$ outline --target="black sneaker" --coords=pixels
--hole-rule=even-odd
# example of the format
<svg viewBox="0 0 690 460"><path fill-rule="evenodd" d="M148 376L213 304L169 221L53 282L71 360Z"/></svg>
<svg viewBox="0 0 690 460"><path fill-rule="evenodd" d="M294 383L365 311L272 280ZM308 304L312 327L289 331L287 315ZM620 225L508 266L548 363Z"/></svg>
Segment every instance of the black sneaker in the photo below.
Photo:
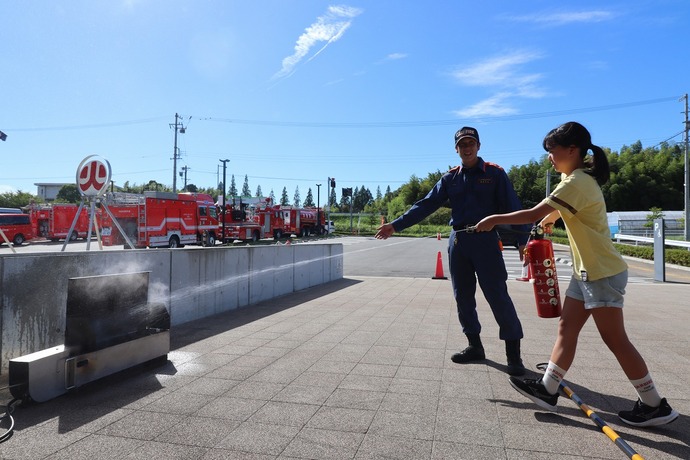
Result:
<svg viewBox="0 0 690 460"><path fill-rule="evenodd" d="M618 415L621 420L629 425L641 427L657 426L673 422L679 416L678 412L672 409L664 397L658 407L652 407L645 404L638 399L631 411L621 411Z"/></svg>
<svg viewBox="0 0 690 460"><path fill-rule="evenodd" d="M485 353L483 347L477 347L471 345L459 352L452 355L451 360L455 363L465 363L484 360L485 358Z"/></svg>
<svg viewBox="0 0 690 460"><path fill-rule="evenodd" d="M526 379L522 380L514 377L510 377L509 381L512 387L542 408L551 411L556 412L557 410L558 393L554 394L548 393L542 383L541 379L537 380L533 379Z"/></svg>

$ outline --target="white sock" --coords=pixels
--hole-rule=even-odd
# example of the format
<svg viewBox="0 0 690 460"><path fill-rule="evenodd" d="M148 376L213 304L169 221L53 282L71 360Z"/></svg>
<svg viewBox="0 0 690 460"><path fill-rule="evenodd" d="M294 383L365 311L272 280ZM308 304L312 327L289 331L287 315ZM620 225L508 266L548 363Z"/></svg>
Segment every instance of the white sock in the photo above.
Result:
<svg viewBox="0 0 690 460"><path fill-rule="evenodd" d="M652 407L658 407L661 402L661 398L649 373L641 379L634 380L630 380L634 387L641 401L646 405Z"/></svg>
<svg viewBox="0 0 690 460"><path fill-rule="evenodd" d="M549 361L547 368L542 378L542 382L546 390L551 394L556 394L558 390L559 386L565 375L567 371L564 370L551 361Z"/></svg>

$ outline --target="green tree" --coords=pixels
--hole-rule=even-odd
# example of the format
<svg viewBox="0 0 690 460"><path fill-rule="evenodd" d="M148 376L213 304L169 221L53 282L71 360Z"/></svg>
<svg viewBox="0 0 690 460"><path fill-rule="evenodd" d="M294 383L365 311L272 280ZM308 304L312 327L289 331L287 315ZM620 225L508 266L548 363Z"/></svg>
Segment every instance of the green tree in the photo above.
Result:
<svg viewBox="0 0 690 460"><path fill-rule="evenodd" d="M260 185L257 186L255 197L262 197L262 190Z"/></svg>
<svg viewBox="0 0 690 460"><path fill-rule="evenodd" d="M309 188L305 199L303 203L304 207L316 207L316 205L314 202L313 197L312 190L313 189Z"/></svg>
<svg viewBox="0 0 690 460"><path fill-rule="evenodd" d="M396 218L402 215L409 207L404 198L400 195L399 195L390 200L388 204L387 221L390 222Z"/></svg>
<svg viewBox="0 0 690 460"><path fill-rule="evenodd" d="M300 207L301 203L299 188L300 187L296 186L293 200L295 208L296 207Z"/></svg>
<svg viewBox="0 0 690 460"><path fill-rule="evenodd" d="M33 202L38 203L43 201L37 196L29 194L20 190L16 192L5 192L0 195L0 207L22 208L27 206Z"/></svg>
<svg viewBox="0 0 690 460"><path fill-rule="evenodd" d="M66 184L60 188L56 196L56 201L66 203L79 203L81 200L81 195L78 190L76 184Z"/></svg>
<svg viewBox="0 0 690 460"><path fill-rule="evenodd" d="M286 187L284 187L282 193L280 203L280 205L284 206L288 206L290 204Z"/></svg>
<svg viewBox="0 0 690 460"><path fill-rule="evenodd" d="M373 202L373 197L369 189L364 186L360 188L356 188L353 193L353 212L362 212L369 205Z"/></svg>
<svg viewBox="0 0 690 460"><path fill-rule="evenodd" d="M245 175L242 191L242 196L245 197L251 197L251 191L248 182L248 175Z"/></svg>
<svg viewBox="0 0 690 460"><path fill-rule="evenodd" d="M228 191L228 195L231 197L234 197L238 195L234 174L232 175L231 176L231 182L230 187Z"/></svg>
<svg viewBox="0 0 690 460"><path fill-rule="evenodd" d="M160 183L154 180L150 180L147 184L142 187L142 192L145 191L158 191L162 188Z"/></svg>
<svg viewBox="0 0 690 460"><path fill-rule="evenodd" d="M512 167L507 174L524 208L530 208L542 201L546 194L546 180L547 174L551 174L551 190L555 189L555 187L560 180L560 175L554 172L549 161L547 155L544 155L539 162L535 160L531 160L525 165Z"/></svg>
<svg viewBox="0 0 690 460"><path fill-rule="evenodd" d="M659 219L664 217L662 209L657 207L653 207L649 209L650 213L645 217L646 223L645 221L644 227L648 228L652 228L654 224L654 219Z"/></svg>
<svg viewBox="0 0 690 460"><path fill-rule="evenodd" d="M337 200L335 188L333 187L334 188L330 188L329 198L328 200L328 204L330 207L334 207L337 206Z"/></svg>

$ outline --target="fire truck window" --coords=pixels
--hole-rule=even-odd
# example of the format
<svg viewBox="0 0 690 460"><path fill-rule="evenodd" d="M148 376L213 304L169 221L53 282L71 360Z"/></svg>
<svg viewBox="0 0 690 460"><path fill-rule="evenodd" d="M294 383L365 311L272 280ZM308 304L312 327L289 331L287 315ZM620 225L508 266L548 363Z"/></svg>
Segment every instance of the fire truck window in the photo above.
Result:
<svg viewBox="0 0 690 460"><path fill-rule="evenodd" d="M216 209L215 207L208 207L209 215L214 218L217 218L217 214Z"/></svg>
<svg viewBox="0 0 690 460"><path fill-rule="evenodd" d="M207 208L205 207L199 207L199 212L200 216L205 217L207 214Z"/></svg>

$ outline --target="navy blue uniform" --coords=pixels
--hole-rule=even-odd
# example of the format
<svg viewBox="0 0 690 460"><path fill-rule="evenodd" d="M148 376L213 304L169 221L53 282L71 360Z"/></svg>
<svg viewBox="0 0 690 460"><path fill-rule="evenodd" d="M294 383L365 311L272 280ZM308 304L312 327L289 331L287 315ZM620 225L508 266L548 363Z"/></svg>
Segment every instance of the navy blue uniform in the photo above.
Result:
<svg viewBox="0 0 690 460"><path fill-rule="evenodd" d="M449 247L450 272L460 321L464 334L479 334L482 328L477 316L475 294L477 280L499 326L499 339L504 340L517 340L523 337L522 327L507 289L507 273L498 240L498 232L482 232L470 233L460 230L473 225L488 215L511 212L521 209L521 205L505 171L497 165L478 158L478 162L473 168L457 167L447 172L424 198L415 203L406 213L391 223L396 231L400 231L421 221L443 205L449 200L452 210L451 223L454 229L450 236ZM529 225L520 225L512 227L520 232L519 243L525 245L529 229Z"/></svg>

